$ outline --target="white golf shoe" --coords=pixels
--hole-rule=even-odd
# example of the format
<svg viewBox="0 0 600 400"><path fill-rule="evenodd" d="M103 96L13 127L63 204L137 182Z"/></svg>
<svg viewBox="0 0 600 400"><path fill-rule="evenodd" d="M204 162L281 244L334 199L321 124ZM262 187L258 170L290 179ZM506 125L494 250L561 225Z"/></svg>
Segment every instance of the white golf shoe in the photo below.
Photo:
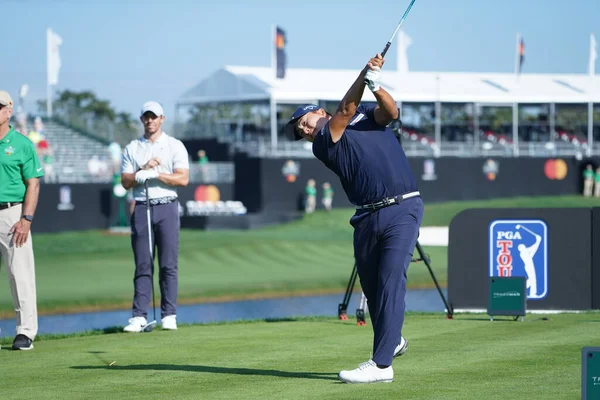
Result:
<svg viewBox="0 0 600 400"><path fill-rule="evenodd" d="M340 372L338 376L343 382L355 384L360 383L370 383L387 382L385 383L393 382L394 378L394 374L392 366L382 369L377 367L376 363L372 359L359 365L359 367L353 370L347 371L345 370Z"/></svg>
<svg viewBox="0 0 600 400"><path fill-rule="evenodd" d="M163 330L177 330L176 316L174 315L170 315L163 318L162 318L161 322L161 326Z"/></svg>
<svg viewBox="0 0 600 400"><path fill-rule="evenodd" d="M142 317L134 317L128 320L129 324L122 330L125 332L134 332L132 333L142 332L147 323L147 322L146 318Z"/></svg>
<svg viewBox="0 0 600 400"><path fill-rule="evenodd" d="M405 354L408 349L408 340L403 337L401 337L401 339L400 344L397 345L394 351L393 359L394 358L395 358Z"/></svg>

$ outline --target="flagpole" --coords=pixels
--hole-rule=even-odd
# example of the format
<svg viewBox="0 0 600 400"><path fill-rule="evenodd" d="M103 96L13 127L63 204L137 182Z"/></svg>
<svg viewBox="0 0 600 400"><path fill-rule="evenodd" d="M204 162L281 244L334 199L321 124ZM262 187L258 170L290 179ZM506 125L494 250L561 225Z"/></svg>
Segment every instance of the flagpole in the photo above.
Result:
<svg viewBox="0 0 600 400"><path fill-rule="evenodd" d="M592 98L588 103L588 138L587 157L591 157L593 152L593 146L594 142L593 137L593 128L594 122L593 113L594 103ZM596 43L595 38L593 32L590 35L590 50L588 72L590 79L590 87L593 87L593 81L595 74L595 61L597 57L596 47Z"/></svg>
<svg viewBox="0 0 600 400"><path fill-rule="evenodd" d="M51 37L51 29L47 27L47 84L47 117L50 118L52 117L52 104L51 91L51 87L49 79L49 74L51 51L50 41Z"/></svg>
<svg viewBox="0 0 600 400"><path fill-rule="evenodd" d="M590 43L588 72L589 76L593 77L595 74L595 61L597 57L597 53L596 46L597 45L594 34L592 32L590 35Z"/></svg>
<svg viewBox="0 0 600 400"><path fill-rule="evenodd" d="M51 85L48 84L47 87L47 117L50 118L52 117L52 108L51 89Z"/></svg>
<svg viewBox="0 0 600 400"><path fill-rule="evenodd" d="M518 104L515 100L512 105L512 112L513 122L512 126L513 146L513 157L519 157L519 134L518 129L519 125L518 116ZM521 35L519 31L516 38L515 65L515 80L518 81L520 72L520 49Z"/></svg>
<svg viewBox="0 0 600 400"><path fill-rule="evenodd" d="M588 103L588 138L587 157L591 157L592 155L593 139L593 104L595 104L591 101L589 102Z"/></svg>
<svg viewBox="0 0 600 400"><path fill-rule="evenodd" d="M275 152L277 145L278 138L277 137L277 117L276 112L277 110L276 101L274 97L274 85L272 85L270 91L270 123L271 133L270 138L272 151ZM271 51L271 65L274 83L277 79L277 66L276 62L277 52L277 27L274 23L272 26Z"/></svg>
<svg viewBox="0 0 600 400"><path fill-rule="evenodd" d="M273 77L276 78L277 74L276 59L276 49L277 31L277 27L274 23L271 28L271 40L270 44L271 48L270 47L271 53L271 65Z"/></svg>

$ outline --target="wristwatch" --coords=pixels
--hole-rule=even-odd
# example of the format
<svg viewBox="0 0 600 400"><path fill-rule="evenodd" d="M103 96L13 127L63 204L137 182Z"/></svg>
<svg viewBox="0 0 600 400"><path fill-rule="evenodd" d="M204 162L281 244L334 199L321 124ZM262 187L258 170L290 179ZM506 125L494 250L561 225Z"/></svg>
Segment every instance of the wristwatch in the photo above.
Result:
<svg viewBox="0 0 600 400"><path fill-rule="evenodd" d="M33 215L24 215L21 217L27 220L27 221L32 222L33 218Z"/></svg>

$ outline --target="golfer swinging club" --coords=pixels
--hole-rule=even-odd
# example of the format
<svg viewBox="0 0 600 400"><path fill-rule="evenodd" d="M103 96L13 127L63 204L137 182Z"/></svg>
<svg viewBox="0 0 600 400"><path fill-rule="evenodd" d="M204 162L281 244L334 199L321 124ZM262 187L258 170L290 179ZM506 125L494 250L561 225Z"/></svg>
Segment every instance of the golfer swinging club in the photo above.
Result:
<svg viewBox="0 0 600 400"><path fill-rule="evenodd" d="M524 268L527 275L526 287L530 290L529 296L533 297L537 297L537 280L535 268L533 261L533 257L534 257L541 243L541 236L537 234L522 226L517 226L517 229L522 228L532 234L535 238L535 243L528 247L523 244L519 244L517 247L521 258L524 264Z"/></svg>
<svg viewBox="0 0 600 400"><path fill-rule="evenodd" d="M393 98L380 85L380 72L385 60L378 54L365 66L340 103L334 115L330 115L322 108L316 105L305 105L298 108L285 127L285 132L296 140L304 138L312 143L313 154L338 176L349 201L356 206L356 211L349 222L354 228L354 254L361 286L368 302L368 307L374 331L373 357L352 370L341 371L338 376L344 382L355 383L392 382L394 375L392 365L393 358L406 352L409 343L401 334L404 319L407 271L417 240L423 213L423 205L413 174L401 145L387 125L400 116ZM377 105L359 105L366 84L377 99Z"/></svg>

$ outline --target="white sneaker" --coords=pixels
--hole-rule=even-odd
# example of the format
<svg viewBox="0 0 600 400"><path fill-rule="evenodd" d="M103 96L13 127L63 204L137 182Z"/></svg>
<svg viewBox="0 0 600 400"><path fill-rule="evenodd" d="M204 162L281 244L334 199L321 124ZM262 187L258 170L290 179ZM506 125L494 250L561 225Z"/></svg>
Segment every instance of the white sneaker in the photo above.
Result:
<svg viewBox="0 0 600 400"><path fill-rule="evenodd" d="M144 328L146 326L147 322L146 318L142 317L134 317L128 320L129 324L122 330L125 332L135 332L133 333L141 332Z"/></svg>
<svg viewBox="0 0 600 400"><path fill-rule="evenodd" d="M170 315L163 318L162 317L161 323L162 329L167 330L177 330L176 316L174 315Z"/></svg>
<svg viewBox="0 0 600 400"><path fill-rule="evenodd" d="M371 360L363 363L356 369L349 371L342 371L338 374L339 379L347 383L364 383L393 382L393 377L394 375L392 366L382 369L378 368L375 362Z"/></svg>
<svg viewBox="0 0 600 400"><path fill-rule="evenodd" d="M408 349L408 340L403 337L401 337L401 339L400 344L397 345L394 351L393 359L394 358L395 358L405 354Z"/></svg>

